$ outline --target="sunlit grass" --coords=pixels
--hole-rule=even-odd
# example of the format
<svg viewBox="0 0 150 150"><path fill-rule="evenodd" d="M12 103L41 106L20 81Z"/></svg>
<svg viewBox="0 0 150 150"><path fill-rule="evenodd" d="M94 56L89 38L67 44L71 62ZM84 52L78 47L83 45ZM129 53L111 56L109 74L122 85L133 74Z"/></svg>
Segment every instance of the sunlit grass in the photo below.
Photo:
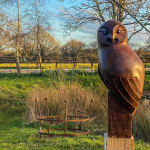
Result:
<svg viewBox="0 0 150 150"><path fill-rule="evenodd" d="M7 111L9 112L1 113L0 116L0 150L103 150L104 148L104 140L103 136L99 135L94 135L90 134L89 136L73 137L62 137L48 138L44 137L40 139L40 137L38 133L40 127L32 125L34 126L29 125L24 122L23 121L21 117L22 114L18 114L17 112ZM150 144L145 142L141 140L135 140L135 150L149 150L150 148Z"/></svg>
<svg viewBox="0 0 150 150"><path fill-rule="evenodd" d="M145 67L150 67L150 63L144 63Z"/></svg>

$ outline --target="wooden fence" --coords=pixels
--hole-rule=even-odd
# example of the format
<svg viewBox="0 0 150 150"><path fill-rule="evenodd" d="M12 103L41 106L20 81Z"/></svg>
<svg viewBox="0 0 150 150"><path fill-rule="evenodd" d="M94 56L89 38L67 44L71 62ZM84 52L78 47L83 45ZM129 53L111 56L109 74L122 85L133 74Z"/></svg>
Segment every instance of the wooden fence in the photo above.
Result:
<svg viewBox="0 0 150 150"><path fill-rule="evenodd" d="M52 59L48 62L47 60L49 59L44 59L47 61L43 61L42 66L41 64L42 68L43 71L48 70L58 70L56 69L63 70L74 70L72 69L80 70L84 70L93 71L97 70L98 66L98 62L91 61L87 62L79 61L80 62L64 61L52 61ZM39 62L34 62L29 60L25 60L22 58L20 58L20 68L22 71L23 72L39 72L41 71ZM11 57L8 62L5 60L9 60L5 58L1 59L1 56L0 58L0 72L9 72L7 73L17 72L16 65L15 57ZM150 71L150 59L149 57L147 58L142 58L143 61L146 69L147 67Z"/></svg>

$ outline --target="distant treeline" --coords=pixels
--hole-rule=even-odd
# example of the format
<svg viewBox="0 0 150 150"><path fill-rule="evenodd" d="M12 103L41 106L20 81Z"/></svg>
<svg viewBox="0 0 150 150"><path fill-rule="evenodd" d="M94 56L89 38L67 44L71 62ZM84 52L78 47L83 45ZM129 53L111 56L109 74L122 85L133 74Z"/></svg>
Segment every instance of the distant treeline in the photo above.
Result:
<svg viewBox="0 0 150 150"><path fill-rule="evenodd" d="M76 57L72 56L69 56L69 54L65 56L66 55L62 53L62 54L44 56L43 54L42 58L42 62L45 63L77 63L77 62L80 63L97 63L98 61L98 56L97 49L84 49L86 50L81 50ZM2 52L0 58L0 63L16 63L16 61L15 52ZM19 57L20 61L20 63L37 63L39 62L39 58L38 55L30 55L29 57L25 55L26 56L23 56ZM150 51L145 51L142 49L140 49L135 52L140 56L140 58L144 61L142 62L146 63L150 62Z"/></svg>
<svg viewBox="0 0 150 150"><path fill-rule="evenodd" d="M46 42L45 46L43 45L40 46L40 54L42 61L42 63L57 62L71 63L82 62L91 62L95 63L98 62L98 48L97 43L96 41L91 43L88 45L83 43L83 42L75 40L71 40L65 44L61 46L61 45L54 44L52 47L52 45L48 45L49 42ZM25 44L22 48L19 53L19 59L21 63L32 63L39 62L39 56L36 47L37 46L33 47L28 43L25 43ZM14 50L0 50L0 63L6 63L10 62L11 63L16 63L16 51ZM135 50L136 52L141 58L144 62L150 62L150 51L146 47L144 48L140 48L137 50Z"/></svg>
<svg viewBox="0 0 150 150"><path fill-rule="evenodd" d="M51 46L47 47L41 46L40 49L40 54L43 63L46 62L86 62L98 62L98 53L97 46L96 42L94 42L89 45L88 46L81 42L76 40L72 40L61 46L60 45L56 47L51 48ZM39 62L39 56L35 46L33 49L32 47L27 47L29 48L20 50L19 54L20 62ZM16 51L5 50L1 50L0 53L0 63L14 62L15 64L16 60Z"/></svg>

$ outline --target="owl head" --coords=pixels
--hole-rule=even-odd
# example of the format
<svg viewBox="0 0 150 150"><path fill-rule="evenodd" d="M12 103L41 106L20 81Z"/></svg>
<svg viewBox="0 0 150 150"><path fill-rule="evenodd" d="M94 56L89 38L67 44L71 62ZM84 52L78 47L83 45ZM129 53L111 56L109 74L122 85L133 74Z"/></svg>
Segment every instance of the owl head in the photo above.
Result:
<svg viewBox="0 0 150 150"><path fill-rule="evenodd" d="M103 24L102 24L98 30L97 37L99 47L105 47L115 45L123 44L127 44L128 42L128 38L127 31L124 25L117 21L113 20L108 20L110 21L107 21Z"/></svg>

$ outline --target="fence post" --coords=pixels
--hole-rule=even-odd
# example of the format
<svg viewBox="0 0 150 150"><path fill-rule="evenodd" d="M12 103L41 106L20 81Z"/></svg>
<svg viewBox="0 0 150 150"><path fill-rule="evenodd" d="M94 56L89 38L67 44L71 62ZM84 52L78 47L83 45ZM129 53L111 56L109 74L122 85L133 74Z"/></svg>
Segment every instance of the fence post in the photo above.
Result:
<svg viewBox="0 0 150 150"><path fill-rule="evenodd" d="M65 135L67 131L67 100L65 100Z"/></svg>
<svg viewBox="0 0 150 150"><path fill-rule="evenodd" d="M93 71L93 62L91 62L91 71Z"/></svg>

